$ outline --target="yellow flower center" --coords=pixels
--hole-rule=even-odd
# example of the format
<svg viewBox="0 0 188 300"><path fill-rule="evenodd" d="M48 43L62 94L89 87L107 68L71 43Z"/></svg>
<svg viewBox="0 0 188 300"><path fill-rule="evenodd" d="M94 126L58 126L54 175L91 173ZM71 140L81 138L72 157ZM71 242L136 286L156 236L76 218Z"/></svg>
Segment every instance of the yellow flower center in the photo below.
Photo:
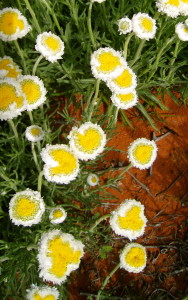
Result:
<svg viewBox="0 0 188 300"><path fill-rule="evenodd" d="M42 297L42 295L41 297L38 293L34 295L34 300L56 300L55 296L53 295L49 295Z"/></svg>
<svg viewBox="0 0 188 300"><path fill-rule="evenodd" d="M92 182L95 183L97 182L97 178L93 176L91 179Z"/></svg>
<svg viewBox="0 0 188 300"><path fill-rule="evenodd" d="M17 107L20 108L23 104L23 98L16 95L16 92L15 87L10 84L4 83L3 82L0 86L0 110L2 111L6 111L9 107L11 104L16 103Z"/></svg>
<svg viewBox="0 0 188 300"><path fill-rule="evenodd" d="M119 227L122 229L139 230L141 229L144 224L143 220L140 217L141 209L142 208L134 206L136 207L132 207L128 212L126 212L125 216L121 217L120 215L118 218Z"/></svg>
<svg viewBox="0 0 188 300"><path fill-rule="evenodd" d="M59 47L59 40L58 42L57 38L53 37L47 37L45 40L45 44L51 49L54 51L56 51Z"/></svg>
<svg viewBox="0 0 188 300"><path fill-rule="evenodd" d="M180 0L168 0L166 3L166 4L173 5L178 7L180 4Z"/></svg>
<svg viewBox="0 0 188 300"><path fill-rule="evenodd" d="M134 157L139 163L144 164L148 163L151 159L152 155L154 149L152 145L140 144L136 146L133 150L133 155Z"/></svg>
<svg viewBox="0 0 188 300"><path fill-rule="evenodd" d="M132 75L129 71L129 69L128 71L127 69L123 71L122 74L115 79L114 80L114 81L119 87L126 88L130 87L132 84Z"/></svg>
<svg viewBox="0 0 188 300"><path fill-rule="evenodd" d="M188 0L181 0L181 2L183 2L187 4L188 4Z"/></svg>
<svg viewBox="0 0 188 300"><path fill-rule="evenodd" d="M5 70L9 72L6 75L6 77L15 78L17 78L20 73L17 69L12 63L13 62L8 59L2 59L0 62L0 70Z"/></svg>
<svg viewBox="0 0 188 300"><path fill-rule="evenodd" d="M113 54L109 52L108 53L104 52L105 53L101 53L98 57L98 61L100 62L100 66L98 67L99 71L105 72L109 72L112 71L117 67L121 65L121 63L119 57L118 57Z"/></svg>
<svg viewBox="0 0 188 300"><path fill-rule="evenodd" d="M38 128L32 128L31 130L31 134L34 136L38 136L42 133L41 132Z"/></svg>
<svg viewBox="0 0 188 300"><path fill-rule="evenodd" d="M125 259L126 263L133 267L137 268L143 266L145 264L146 260L145 255L145 251L142 249L138 247L134 247L130 249L129 252L125 255Z"/></svg>
<svg viewBox="0 0 188 300"><path fill-rule="evenodd" d="M53 159L58 162L59 165L50 169L50 171L52 175L56 175L65 174L67 175L72 173L75 169L77 166L77 161L73 154L63 149L59 149L55 150L51 150L50 153Z"/></svg>
<svg viewBox="0 0 188 300"><path fill-rule="evenodd" d="M41 95L41 93L40 86L38 84L31 80L24 80L21 82L21 86L22 90L26 97L27 102L30 104L32 104L36 102L40 99Z"/></svg>
<svg viewBox="0 0 188 300"><path fill-rule="evenodd" d="M75 134L77 143L79 147L82 151L86 152L91 153L97 149L100 146L101 142L101 135L98 131L98 130L94 128L90 128L86 130L85 130L84 134L76 133Z"/></svg>
<svg viewBox="0 0 188 300"><path fill-rule="evenodd" d="M184 32L187 33L188 33L188 28L184 28Z"/></svg>
<svg viewBox="0 0 188 300"><path fill-rule="evenodd" d="M64 275L67 270L68 265L73 263L78 263L81 256L81 252L80 251L76 251L72 249L70 243L67 241L63 241L62 238L57 236L53 240L49 241L48 246L48 256L50 257L52 265L50 269L49 268L49 272L58 277L60 277L64 276Z"/></svg>
<svg viewBox="0 0 188 300"><path fill-rule="evenodd" d="M39 204L35 202L28 198L20 198L17 202L16 200L15 210L16 214L21 218L26 219L29 217L33 217L33 216L38 209Z"/></svg>
<svg viewBox="0 0 188 300"><path fill-rule="evenodd" d="M128 28L128 23L124 21L120 23L119 26L121 30L127 30Z"/></svg>
<svg viewBox="0 0 188 300"><path fill-rule="evenodd" d="M23 21L19 19L19 17L17 13L12 11L5 11L0 17L0 31L7 35L11 35L16 33L18 31L16 30L22 31L24 28L24 23Z"/></svg>
<svg viewBox="0 0 188 300"><path fill-rule="evenodd" d="M153 23L150 19L146 18L143 18L141 21L142 27L143 25L144 30L149 31L151 31L153 28Z"/></svg>
<svg viewBox="0 0 188 300"><path fill-rule="evenodd" d="M126 94L119 94L118 97L119 98L121 102L129 102L133 100L134 96L134 94L133 93L130 93Z"/></svg>
<svg viewBox="0 0 188 300"><path fill-rule="evenodd" d="M58 209L59 210L55 210L53 213L53 219L58 219L62 217L63 216L63 212L62 211Z"/></svg>

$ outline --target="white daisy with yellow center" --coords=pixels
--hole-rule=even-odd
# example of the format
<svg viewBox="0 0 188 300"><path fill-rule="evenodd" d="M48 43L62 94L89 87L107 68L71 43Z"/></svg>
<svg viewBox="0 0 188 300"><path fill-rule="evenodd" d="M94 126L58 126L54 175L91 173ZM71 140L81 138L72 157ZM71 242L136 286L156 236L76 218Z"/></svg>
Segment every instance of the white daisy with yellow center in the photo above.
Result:
<svg viewBox="0 0 188 300"><path fill-rule="evenodd" d="M111 99L114 105L120 109L128 109L136 105L138 101L138 97L135 89L130 92L125 94L119 94L113 93L111 97Z"/></svg>
<svg viewBox="0 0 188 300"><path fill-rule="evenodd" d="M95 174L89 174L87 178L87 181L88 185L93 186L94 186L98 185L99 181L99 177Z"/></svg>
<svg viewBox="0 0 188 300"><path fill-rule="evenodd" d="M91 61L90 61L92 73L95 78L100 79L105 81L116 77L122 72L124 68L127 64L125 60L121 55L120 51L116 51L112 48L111 48L105 47L107 48L100 48L94 52L91 56Z"/></svg>
<svg viewBox="0 0 188 300"><path fill-rule="evenodd" d="M151 167L157 156L157 147L156 143L145 138L138 138L132 143L130 145L128 149L128 157L133 166L138 168L142 170L142 169L146 169Z"/></svg>
<svg viewBox="0 0 188 300"><path fill-rule="evenodd" d="M33 125L26 128L26 130L25 135L28 141L34 142L38 142L42 140L44 136L44 132L43 132L42 128L36 125Z"/></svg>
<svg viewBox="0 0 188 300"><path fill-rule="evenodd" d="M127 17L123 17L125 18L120 18L122 19L118 20L118 31L120 32L120 36L122 34L126 34L132 31L132 21Z"/></svg>
<svg viewBox="0 0 188 300"><path fill-rule="evenodd" d="M147 220L144 214L144 206L139 202L133 199L127 199L114 211L112 213L110 219L110 224L112 228L115 232L117 234L128 238L131 240L135 239L143 235L145 231Z"/></svg>
<svg viewBox="0 0 188 300"><path fill-rule="evenodd" d="M188 28L185 24L181 23L177 23L179 24L176 24L175 29L176 34L177 34L179 39L183 41L188 41Z"/></svg>
<svg viewBox="0 0 188 300"><path fill-rule="evenodd" d="M2 57L4 58L0 58L0 79L8 78L12 78L17 79L21 76L21 72L22 72L19 67L15 64L11 57L7 56Z"/></svg>
<svg viewBox="0 0 188 300"><path fill-rule="evenodd" d="M41 154L42 159L45 163L44 168L44 174L45 178L49 181L54 182L61 184L67 184L69 183L76 178L79 172L79 163L78 159L68 146L66 145L56 144L58 145L47 145L45 146L47 147L42 149Z"/></svg>
<svg viewBox="0 0 188 300"><path fill-rule="evenodd" d="M156 23L155 19L151 18L148 14L139 12L139 13L134 15L132 19L133 29L133 31L137 37L138 36L141 39L150 40L148 39L152 39L155 37L157 26L156 28Z"/></svg>
<svg viewBox="0 0 188 300"><path fill-rule="evenodd" d="M12 119L16 117L21 114L21 112L25 110L26 108L26 104L20 86L20 84L14 79L7 78L5 79L0 80L0 120L5 120Z"/></svg>
<svg viewBox="0 0 188 300"><path fill-rule="evenodd" d="M47 92L45 88L42 80L38 77L37 76L25 75L26 76L22 76L19 81L23 95L24 95L27 106L27 110L30 111L31 111L37 108L45 102L46 98L46 94Z"/></svg>
<svg viewBox="0 0 188 300"><path fill-rule="evenodd" d="M26 297L27 300L58 300L59 298L59 293L57 289L58 288L47 286L43 286L39 287L36 285L32 284L30 289L27 289L26 292L27 292Z"/></svg>
<svg viewBox="0 0 188 300"><path fill-rule="evenodd" d="M0 39L6 42L8 41L12 41L25 36L31 29L26 19L21 13L19 10L14 8L9 7L1 10L0 11Z"/></svg>
<svg viewBox="0 0 188 300"><path fill-rule="evenodd" d="M137 78L135 74L130 67L126 66L128 67L124 68L120 75L113 79L109 79L107 82L107 85L111 91L117 94L126 94L131 92L136 88L137 84Z"/></svg>
<svg viewBox="0 0 188 300"><path fill-rule="evenodd" d="M81 241L76 240L71 234L64 233L60 230L53 230L46 233L42 234L41 240L39 246L39 252L38 257L40 273L39 276L43 278L44 280L53 282L55 284L61 284L65 281L72 271L76 270L79 266L80 260L85 252L83 250L84 246Z"/></svg>
<svg viewBox="0 0 188 300"><path fill-rule="evenodd" d="M138 273L142 271L146 267L146 263L147 259L146 251L145 247L137 243L128 243L124 248L120 256L120 268L122 268L129 272Z"/></svg>
<svg viewBox="0 0 188 300"><path fill-rule="evenodd" d="M38 35L37 38L36 42L35 49L39 52L49 61L53 63L57 61L58 59L62 59L62 55L64 54L64 42L56 35L50 32L43 32L43 33Z"/></svg>
<svg viewBox="0 0 188 300"><path fill-rule="evenodd" d="M95 159L104 149L106 142L106 135L100 126L96 124L94 124L90 122L87 122L83 124L78 128L77 127L73 127L68 137L70 141L70 147L71 149L80 160L82 160L86 161L90 159Z"/></svg>
<svg viewBox="0 0 188 300"><path fill-rule="evenodd" d="M61 207L56 207L52 209L51 209L49 217L51 223L54 224L59 224L63 222L64 222L65 218L66 220L67 215L66 211Z"/></svg>
<svg viewBox="0 0 188 300"><path fill-rule="evenodd" d="M30 226L34 224L38 224L40 222L45 209L44 201L39 192L28 189L24 190L26 191L22 191L15 194L10 201L9 206L9 214L10 218L15 225L17 225Z"/></svg>
<svg viewBox="0 0 188 300"><path fill-rule="evenodd" d="M176 18L180 13L180 5L181 1L179 0L158 0L156 3L156 5L158 9L158 11L168 15L169 17Z"/></svg>

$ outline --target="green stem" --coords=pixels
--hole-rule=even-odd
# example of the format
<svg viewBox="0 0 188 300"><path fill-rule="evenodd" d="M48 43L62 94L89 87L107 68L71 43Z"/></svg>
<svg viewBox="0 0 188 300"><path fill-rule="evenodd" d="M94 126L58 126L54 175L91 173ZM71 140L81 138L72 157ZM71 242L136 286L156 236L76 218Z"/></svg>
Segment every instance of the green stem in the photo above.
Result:
<svg viewBox="0 0 188 300"><path fill-rule="evenodd" d="M91 23L91 18L92 8L93 2L90 2L89 6L88 15L87 22L89 34L94 50L96 50L96 45L95 40L93 34Z"/></svg>
<svg viewBox="0 0 188 300"><path fill-rule="evenodd" d="M0 39L0 48L1 56L3 57L5 54L4 47L2 41Z"/></svg>
<svg viewBox="0 0 188 300"><path fill-rule="evenodd" d="M152 127L157 131L159 131L152 119L149 115L144 107L141 103L139 103L136 105L138 109L146 118L149 122Z"/></svg>
<svg viewBox="0 0 188 300"><path fill-rule="evenodd" d="M26 75L27 71L24 55L23 52L19 46L18 42L16 41L18 40L14 40L14 43L17 49L18 54L20 57L22 61L24 72Z"/></svg>
<svg viewBox="0 0 188 300"><path fill-rule="evenodd" d="M44 173L45 172L41 171L38 176L38 189L37 187L38 191L39 192L41 193L42 185L42 178L44 174Z"/></svg>
<svg viewBox="0 0 188 300"><path fill-rule="evenodd" d="M27 8L29 11L33 19L33 21L35 25L36 29L39 34L42 32L37 19L35 14L33 10L30 5L29 1L28 0L24 0Z"/></svg>
<svg viewBox="0 0 188 300"><path fill-rule="evenodd" d="M40 172L40 168L37 157L35 149L35 145L34 142L31 142L32 150L33 158L36 166L39 172Z"/></svg>
<svg viewBox="0 0 188 300"><path fill-rule="evenodd" d="M19 145L19 138L17 130L15 125L13 121L12 120L8 120L8 122L11 128L14 133L17 144Z"/></svg>
<svg viewBox="0 0 188 300"><path fill-rule="evenodd" d="M132 67L139 58L141 54L143 47L144 47L145 39L142 39L140 43L138 48L137 49L134 59L131 61L129 65Z"/></svg>
<svg viewBox="0 0 188 300"><path fill-rule="evenodd" d="M28 111L28 113L30 120L31 124L33 124L34 123L33 116L31 111Z"/></svg>
<svg viewBox="0 0 188 300"><path fill-rule="evenodd" d="M170 62L170 68L169 73L167 77L167 82L170 78L172 73L173 73L173 69L171 68L174 64L178 54L179 44L180 46L180 39L178 39L176 43L175 50L174 48L173 56Z"/></svg>
<svg viewBox="0 0 188 300"><path fill-rule="evenodd" d="M100 79L97 79L96 81L95 94L91 103L90 110L88 117L88 121L90 121L91 117L92 117L93 109L95 105L95 103L98 97L100 84Z"/></svg>
<svg viewBox="0 0 188 300"><path fill-rule="evenodd" d="M93 232L94 228L104 220L110 217L111 215L112 214L107 214L102 216L97 220L96 221L89 230L89 232Z"/></svg>
<svg viewBox="0 0 188 300"><path fill-rule="evenodd" d="M130 32L126 39L124 44L124 48L123 55L126 60L127 57L128 45L131 38L134 34L133 31L131 34Z"/></svg>
<svg viewBox="0 0 188 300"><path fill-rule="evenodd" d="M55 14L54 13L54 12L47 2L46 0L42 0L42 1L46 6L52 16L53 19L55 24L59 31L62 36L62 29L57 19Z"/></svg>
<svg viewBox="0 0 188 300"><path fill-rule="evenodd" d="M115 267L111 272L106 278L103 282L101 287L97 295L96 300L100 300L100 296L102 292L107 284L109 280L113 275L119 268L120 267L120 263L115 266Z"/></svg>
<svg viewBox="0 0 188 300"><path fill-rule="evenodd" d="M118 175L121 176L125 173L131 168L132 168L133 165L132 164L131 162L129 165L125 167L121 173Z"/></svg>
<svg viewBox="0 0 188 300"><path fill-rule="evenodd" d="M43 57L42 53L37 59L33 67L32 74L34 76L35 76L37 68L39 64Z"/></svg>

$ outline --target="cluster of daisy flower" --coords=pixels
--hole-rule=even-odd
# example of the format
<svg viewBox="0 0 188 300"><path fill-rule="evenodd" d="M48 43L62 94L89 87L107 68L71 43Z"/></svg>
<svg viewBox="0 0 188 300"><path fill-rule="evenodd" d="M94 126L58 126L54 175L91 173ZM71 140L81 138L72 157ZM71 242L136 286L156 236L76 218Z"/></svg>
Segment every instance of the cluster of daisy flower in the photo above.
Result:
<svg viewBox="0 0 188 300"><path fill-rule="evenodd" d="M175 18L180 15L185 16L187 16L188 14L188 1L186 0L157 0L156 4L159 12L161 12L165 14L170 17Z"/></svg>
<svg viewBox="0 0 188 300"><path fill-rule="evenodd" d="M188 19L186 19L184 23L180 22L181 23L176 24L175 29L176 34L177 34L179 39L183 41L188 41Z"/></svg>

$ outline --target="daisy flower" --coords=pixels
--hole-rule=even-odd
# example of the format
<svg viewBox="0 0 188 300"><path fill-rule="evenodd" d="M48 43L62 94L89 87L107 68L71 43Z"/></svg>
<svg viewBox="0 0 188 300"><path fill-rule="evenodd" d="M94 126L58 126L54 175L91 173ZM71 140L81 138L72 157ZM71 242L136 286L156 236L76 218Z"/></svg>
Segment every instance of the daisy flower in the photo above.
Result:
<svg viewBox="0 0 188 300"><path fill-rule="evenodd" d="M56 35L50 32L43 32L43 33L38 35L37 38L36 42L35 49L39 52L49 61L53 63L57 61L58 59L62 59L62 55L64 54L64 42Z"/></svg>
<svg viewBox="0 0 188 300"><path fill-rule="evenodd" d="M132 92L136 87L137 85L137 78L135 74L132 70L132 69L127 66L124 69L121 73L120 75L113 79L109 79L107 82L107 85L111 91L117 94L124 94Z"/></svg>
<svg viewBox="0 0 188 300"><path fill-rule="evenodd" d="M8 7L1 10L0 11L0 39L6 42L16 40L25 36L31 29L26 19L21 13L18 9Z"/></svg>
<svg viewBox="0 0 188 300"><path fill-rule="evenodd" d="M181 15L186 16L188 15L188 0L180 0L180 5L179 10Z"/></svg>
<svg viewBox="0 0 188 300"><path fill-rule="evenodd" d="M106 136L104 132L100 126L96 124L94 124L90 122L87 122L83 124L78 128L77 127L73 127L68 137L70 141L70 147L71 149L79 159L87 161L87 160L91 159L95 159L104 149L106 142Z"/></svg>
<svg viewBox="0 0 188 300"><path fill-rule="evenodd" d="M138 36L141 39L150 40L148 39L153 39L155 36L156 31L157 27L156 28L156 23L155 19L152 19L148 14L144 13L138 13L133 16L132 21L133 27L133 31L137 37Z"/></svg>
<svg viewBox="0 0 188 300"><path fill-rule="evenodd" d="M27 300L58 300L59 298L59 293L57 289L58 288L47 286L37 287L39 286L35 285L32 284L30 289L27 289L26 292L27 292L26 297Z"/></svg>
<svg viewBox="0 0 188 300"><path fill-rule="evenodd" d="M142 170L142 169L146 169L151 167L157 156L157 148L156 143L145 138L138 138L132 143L130 145L128 149L128 157L133 166L138 168Z"/></svg>
<svg viewBox="0 0 188 300"><path fill-rule="evenodd" d="M120 268L122 268L129 272L138 273L142 271L145 268L146 264L147 257L146 255L146 251L145 247L139 244L135 243L128 243L124 248L120 256Z"/></svg>
<svg viewBox="0 0 188 300"><path fill-rule="evenodd" d="M91 0L91 2L96 2L101 3L107 0Z"/></svg>
<svg viewBox="0 0 188 300"><path fill-rule="evenodd" d="M188 19L186 19L185 21L185 25L188 29Z"/></svg>
<svg viewBox="0 0 188 300"><path fill-rule="evenodd" d="M22 111L26 109L26 106L24 98L19 84L16 80L8 78L0 80L0 120L4 120L13 119L13 118L19 116Z"/></svg>
<svg viewBox="0 0 188 300"><path fill-rule="evenodd" d="M180 9L179 11L180 6L180 2L182 2L179 0L158 0L156 3L156 5L158 9L158 11L168 15L169 17L176 18L180 13Z"/></svg>
<svg viewBox="0 0 188 300"><path fill-rule="evenodd" d="M67 184L69 183L76 178L79 172L79 162L77 158L67 145L64 145L58 144L56 145L47 145L45 146L47 147L42 149L41 154L42 159L45 163L44 168L44 175L47 180L51 182L55 182L61 184Z"/></svg>
<svg viewBox="0 0 188 300"><path fill-rule="evenodd" d="M42 140L44 136L44 132L43 132L42 128L36 125L32 125L32 126L27 127L25 134L26 137L28 141L34 142L38 142Z"/></svg>
<svg viewBox="0 0 188 300"><path fill-rule="evenodd" d="M63 222L64 222L65 218L66 220L67 215L66 211L62 208L60 207L56 207L52 209L51 210L49 217L51 223L54 224L59 224Z"/></svg>
<svg viewBox="0 0 188 300"><path fill-rule="evenodd" d="M137 90L133 90L129 93L123 94L118 94L114 93L112 94L111 99L114 105L120 109L128 109L136 105L138 101L138 97L136 91Z"/></svg>
<svg viewBox="0 0 188 300"><path fill-rule="evenodd" d="M26 191L22 191L15 194L11 199L9 205L9 214L10 218L15 225L17 225L30 226L34 224L38 224L40 222L45 209L44 201L39 192L28 189L24 190Z"/></svg>
<svg viewBox="0 0 188 300"><path fill-rule="evenodd" d="M128 238L131 240L135 239L143 235L146 227L147 220L144 214L144 206L139 202L133 199L127 199L114 211L112 213L110 219L110 224L112 228L115 232L117 234Z"/></svg>
<svg viewBox="0 0 188 300"><path fill-rule="evenodd" d="M185 24L181 23L177 23L179 24L176 24L175 29L175 31L178 36L180 40L184 41L188 41L188 28Z"/></svg>
<svg viewBox="0 0 188 300"><path fill-rule="evenodd" d="M21 72L22 72L18 66L13 62L12 58L8 56L4 56L3 58L0 58L0 78L3 79L6 77L7 78L12 78L17 79L21 76Z"/></svg>
<svg viewBox="0 0 188 300"><path fill-rule="evenodd" d="M88 185L92 186L96 186L98 184L99 180L98 176L95 174L89 174L88 178L87 176L87 181Z"/></svg>
<svg viewBox="0 0 188 300"><path fill-rule="evenodd" d="M80 263L80 260L84 253L83 249L84 245L79 241L74 238L71 234L64 233L60 230L53 230L43 234L40 241L38 257L40 273L39 276L43 278L43 280L51 281L55 284L62 284L70 274L70 273L78 268Z"/></svg>
<svg viewBox="0 0 188 300"><path fill-rule="evenodd" d="M27 110L30 111L31 111L37 108L45 102L46 98L46 94L47 92L44 86L43 81L36 76L26 75L20 78L19 82L21 86L22 92L25 98L27 105Z"/></svg>
<svg viewBox="0 0 188 300"><path fill-rule="evenodd" d="M132 21L127 17L123 18L122 17L119 21L118 19L118 31L120 32L120 36L122 34L126 34L132 31Z"/></svg>
<svg viewBox="0 0 188 300"><path fill-rule="evenodd" d="M116 51L112 48L104 47L106 48L100 48L94 52L91 56L91 62L90 60L92 74L95 78L100 79L106 81L107 79L111 79L117 77L122 72L124 68L127 64L125 60L121 55L120 51Z"/></svg>

